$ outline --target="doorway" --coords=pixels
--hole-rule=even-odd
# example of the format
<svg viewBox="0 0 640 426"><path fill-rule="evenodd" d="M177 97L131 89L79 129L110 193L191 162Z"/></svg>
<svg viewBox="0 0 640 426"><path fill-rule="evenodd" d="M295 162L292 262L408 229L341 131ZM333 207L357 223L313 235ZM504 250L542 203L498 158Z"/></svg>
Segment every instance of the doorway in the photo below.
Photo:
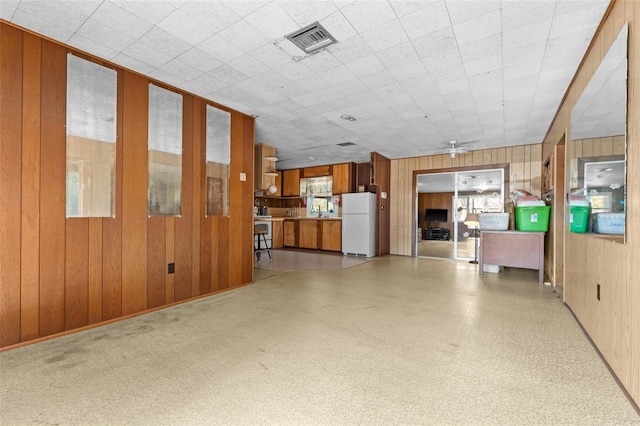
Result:
<svg viewBox="0 0 640 426"><path fill-rule="evenodd" d="M483 212L504 212L505 172L503 167L498 166L495 168L449 171L418 174L416 178L417 198L416 209L417 225L416 252L417 257L430 257L469 261L477 261L478 253L478 223L470 216Z"/></svg>

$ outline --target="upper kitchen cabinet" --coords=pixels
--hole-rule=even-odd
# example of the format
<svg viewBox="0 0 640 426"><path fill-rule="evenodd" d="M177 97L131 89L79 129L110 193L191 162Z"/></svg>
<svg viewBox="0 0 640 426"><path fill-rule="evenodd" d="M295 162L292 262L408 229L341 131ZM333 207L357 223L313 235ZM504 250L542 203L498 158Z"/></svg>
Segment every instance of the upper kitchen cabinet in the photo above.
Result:
<svg viewBox="0 0 640 426"><path fill-rule="evenodd" d="M270 195L276 195L279 191L278 173L276 171L276 164L277 160L275 147L264 144L255 145L254 190L263 190Z"/></svg>
<svg viewBox="0 0 640 426"><path fill-rule="evenodd" d="M333 184L333 194L339 194L355 192L354 189L354 181L353 176L355 168L353 163L344 163L340 164L336 164L332 166Z"/></svg>
<svg viewBox="0 0 640 426"><path fill-rule="evenodd" d="M294 169L290 170L286 170L282 171L282 196L286 197L289 196L300 196L300 169Z"/></svg>
<svg viewBox="0 0 640 426"><path fill-rule="evenodd" d="M308 178L309 177L318 177L327 176L331 175L331 165L325 165L323 166L309 167L302 169L302 173L300 177Z"/></svg>

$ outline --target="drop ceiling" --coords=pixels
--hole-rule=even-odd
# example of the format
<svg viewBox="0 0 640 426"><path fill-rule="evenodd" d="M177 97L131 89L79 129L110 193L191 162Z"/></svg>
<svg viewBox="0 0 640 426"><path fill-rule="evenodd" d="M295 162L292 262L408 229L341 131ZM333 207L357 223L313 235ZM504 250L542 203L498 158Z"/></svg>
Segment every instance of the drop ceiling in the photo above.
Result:
<svg viewBox="0 0 640 426"><path fill-rule="evenodd" d="M447 152L450 139L465 143L469 150L541 143L564 94L606 10L609 0L569 0L319 1L195 1L175 0L123 1L109 0L62 1L2 0L0 11L1 18L145 75L256 117L255 141L277 147L279 169L352 161L368 161L372 150L393 159ZM285 36L317 21L336 39L337 43L308 55L288 41ZM340 118L353 115L355 121Z"/></svg>

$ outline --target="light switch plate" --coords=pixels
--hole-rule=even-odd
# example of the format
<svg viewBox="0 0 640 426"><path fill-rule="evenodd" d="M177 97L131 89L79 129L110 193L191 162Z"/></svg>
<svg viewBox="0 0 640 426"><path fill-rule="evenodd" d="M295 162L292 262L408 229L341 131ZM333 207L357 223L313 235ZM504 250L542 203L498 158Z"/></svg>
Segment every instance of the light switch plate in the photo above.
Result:
<svg viewBox="0 0 640 426"><path fill-rule="evenodd" d="M246 173L240 173L240 181L244 181L242 182L246 181Z"/></svg>

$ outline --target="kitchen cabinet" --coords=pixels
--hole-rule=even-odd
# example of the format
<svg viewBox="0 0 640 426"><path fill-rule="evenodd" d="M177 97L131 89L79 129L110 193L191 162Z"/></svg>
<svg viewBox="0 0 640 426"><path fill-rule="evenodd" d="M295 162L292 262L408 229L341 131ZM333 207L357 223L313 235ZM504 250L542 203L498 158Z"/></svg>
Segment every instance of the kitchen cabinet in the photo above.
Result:
<svg viewBox="0 0 640 426"><path fill-rule="evenodd" d="M276 150L274 147L264 144L255 145L254 184L254 190L267 190L271 185L280 186L276 175Z"/></svg>
<svg viewBox="0 0 640 426"><path fill-rule="evenodd" d="M284 247L297 247L296 235L296 231L297 221L295 220L285 219L283 226L283 243Z"/></svg>
<svg viewBox="0 0 640 426"><path fill-rule="evenodd" d="M303 219L299 221L299 228L298 245L300 248L317 249L319 248L318 239L318 220L311 219L311 220Z"/></svg>
<svg viewBox="0 0 640 426"><path fill-rule="evenodd" d="M272 248L276 249L284 246L284 220L272 220Z"/></svg>
<svg viewBox="0 0 640 426"><path fill-rule="evenodd" d="M342 233L342 224L341 220L337 220L321 220L319 221L321 240L321 249L329 251L341 251L342 247L341 235Z"/></svg>
<svg viewBox="0 0 640 426"><path fill-rule="evenodd" d="M309 167L302 169L302 173L300 177L316 177L327 176L331 175L331 166L327 165L322 166Z"/></svg>
<svg viewBox="0 0 640 426"><path fill-rule="evenodd" d="M539 281L542 284L544 276L544 240L545 232L501 231L480 231L480 243L479 266L480 273L483 274L483 265L487 264L511 267L537 269Z"/></svg>
<svg viewBox="0 0 640 426"><path fill-rule="evenodd" d="M333 179L333 194L339 194L346 193L355 192L352 183L352 163L345 163L333 165L332 177Z"/></svg>
<svg viewBox="0 0 640 426"><path fill-rule="evenodd" d="M291 170L286 170L282 171L282 181L283 179L282 188L282 196L300 196L300 169L293 169Z"/></svg>

